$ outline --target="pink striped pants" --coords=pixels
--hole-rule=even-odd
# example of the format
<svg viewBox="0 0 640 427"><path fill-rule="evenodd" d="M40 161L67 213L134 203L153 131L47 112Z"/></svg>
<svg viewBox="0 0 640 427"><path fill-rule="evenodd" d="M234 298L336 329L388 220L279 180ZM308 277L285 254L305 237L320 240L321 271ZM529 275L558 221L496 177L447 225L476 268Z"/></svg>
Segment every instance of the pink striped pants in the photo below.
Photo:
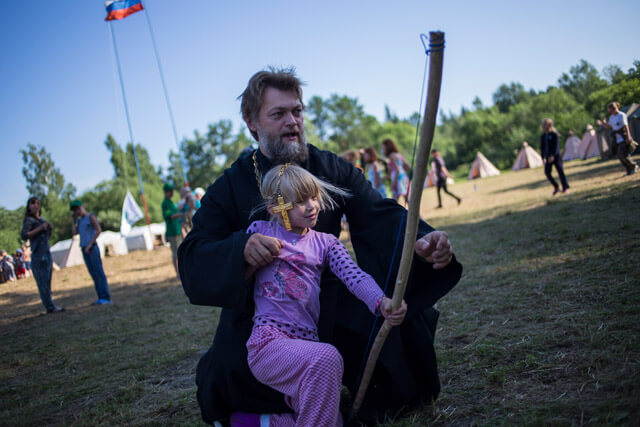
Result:
<svg viewBox="0 0 640 427"><path fill-rule="evenodd" d="M294 414L271 414L270 419L270 426L342 426L342 418L339 410L340 394L343 371L343 360L336 348L329 344L292 338L275 327L262 326L254 328L247 343L249 367L254 376L261 382L284 394L286 404L293 409Z"/></svg>

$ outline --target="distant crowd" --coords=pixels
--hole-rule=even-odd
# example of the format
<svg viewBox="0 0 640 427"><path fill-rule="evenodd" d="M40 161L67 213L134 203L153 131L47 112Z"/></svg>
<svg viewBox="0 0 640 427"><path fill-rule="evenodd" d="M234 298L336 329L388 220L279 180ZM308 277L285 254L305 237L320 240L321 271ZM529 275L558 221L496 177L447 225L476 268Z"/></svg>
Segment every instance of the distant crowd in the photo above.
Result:
<svg viewBox="0 0 640 427"><path fill-rule="evenodd" d="M14 253L10 254L5 250L0 250L0 283L4 283L10 281L14 281L28 277L31 275L31 251L27 241L27 243L16 249Z"/></svg>

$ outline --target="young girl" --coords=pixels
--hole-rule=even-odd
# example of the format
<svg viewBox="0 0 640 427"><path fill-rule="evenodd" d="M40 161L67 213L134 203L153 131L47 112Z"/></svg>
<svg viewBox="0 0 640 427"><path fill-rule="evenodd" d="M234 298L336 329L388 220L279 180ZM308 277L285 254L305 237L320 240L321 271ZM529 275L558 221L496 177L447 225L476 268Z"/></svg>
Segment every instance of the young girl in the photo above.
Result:
<svg viewBox="0 0 640 427"><path fill-rule="evenodd" d="M406 303L392 313L391 300L387 298L371 276L361 270L351 259L346 249L334 235L313 231L320 211L336 206L329 192L344 196L349 195L344 191L318 179L301 167L285 164L271 169L263 178L261 192L272 221L255 221L248 227L248 233L259 233L277 238L280 248L279 253L272 263L255 271L254 299L255 304L254 327L247 343L249 367L254 376L261 382L284 394L287 405L293 410L293 414L270 414L270 425L309 425L342 426L339 404L343 365L342 357L334 346L318 341L317 325L319 314L320 277L325 267L329 267L332 272L343 281L351 292L368 306L372 313L380 312L393 326L401 324L406 312ZM231 421L234 426L234 419L246 425L250 424L246 414L233 414ZM248 266L248 276L254 273Z"/></svg>
<svg viewBox="0 0 640 427"><path fill-rule="evenodd" d="M376 190L380 193L383 198L387 198L387 190L382 178L383 174L383 168L378 160L378 155L373 147L367 147L364 151L363 158L367 166L366 171L366 175L367 179Z"/></svg>
<svg viewBox="0 0 640 427"><path fill-rule="evenodd" d="M391 139L385 139L382 143L383 154L388 158L388 162L393 196L399 203L402 196L405 200L404 203L407 204L409 200L409 195L410 187L409 178L407 174L410 170L410 166L399 152L396 143Z"/></svg>

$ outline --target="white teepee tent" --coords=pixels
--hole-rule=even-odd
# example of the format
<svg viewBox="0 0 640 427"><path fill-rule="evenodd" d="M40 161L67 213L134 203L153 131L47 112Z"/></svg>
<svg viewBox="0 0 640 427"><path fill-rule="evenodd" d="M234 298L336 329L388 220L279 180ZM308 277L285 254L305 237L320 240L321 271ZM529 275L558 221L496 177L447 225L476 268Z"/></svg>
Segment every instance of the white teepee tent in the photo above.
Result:
<svg viewBox="0 0 640 427"><path fill-rule="evenodd" d="M76 235L71 239L60 241L53 245L50 249L53 261L56 264L61 268L77 265L84 263L82 252L79 243L80 242L79 235Z"/></svg>
<svg viewBox="0 0 640 427"><path fill-rule="evenodd" d="M485 177L499 175L500 171L479 151L473 163L470 171L468 176L468 180Z"/></svg>
<svg viewBox="0 0 640 427"><path fill-rule="evenodd" d="M580 151L579 149L582 142L577 136L572 134L566 140L562 157L562 161L569 161L580 158Z"/></svg>
<svg viewBox="0 0 640 427"><path fill-rule="evenodd" d="M533 168L543 166L543 162L541 156L525 141L524 141L521 149L516 159L512 168L514 171L527 168Z"/></svg>
<svg viewBox="0 0 640 427"><path fill-rule="evenodd" d="M588 125L586 130L583 136L579 149L579 156L581 159L585 159L593 157L601 156L600 148L598 145L598 140L596 133L591 125ZM603 141L605 146L602 148L606 151L608 150L608 146L606 146L606 142Z"/></svg>

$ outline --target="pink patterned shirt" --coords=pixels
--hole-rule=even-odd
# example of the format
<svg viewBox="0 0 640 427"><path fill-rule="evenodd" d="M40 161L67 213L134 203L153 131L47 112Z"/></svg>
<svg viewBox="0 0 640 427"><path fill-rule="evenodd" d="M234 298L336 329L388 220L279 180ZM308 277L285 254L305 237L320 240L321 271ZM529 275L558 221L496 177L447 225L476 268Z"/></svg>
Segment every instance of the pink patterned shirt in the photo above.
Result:
<svg viewBox="0 0 640 427"><path fill-rule="evenodd" d="M288 335L304 339L318 341L317 326L320 310L319 294L321 274L327 266L339 279L345 283L349 291L366 304L370 311L374 313L379 300L385 295L371 276L363 271L354 263L345 247L334 235L309 229L305 236L288 231L276 222L256 221L249 226L247 233L258 233L280 239L284 244L277 258L269 265L257 270L254 291L255 312L254 319L254 328L264 325L274 326Z"/></svg>

